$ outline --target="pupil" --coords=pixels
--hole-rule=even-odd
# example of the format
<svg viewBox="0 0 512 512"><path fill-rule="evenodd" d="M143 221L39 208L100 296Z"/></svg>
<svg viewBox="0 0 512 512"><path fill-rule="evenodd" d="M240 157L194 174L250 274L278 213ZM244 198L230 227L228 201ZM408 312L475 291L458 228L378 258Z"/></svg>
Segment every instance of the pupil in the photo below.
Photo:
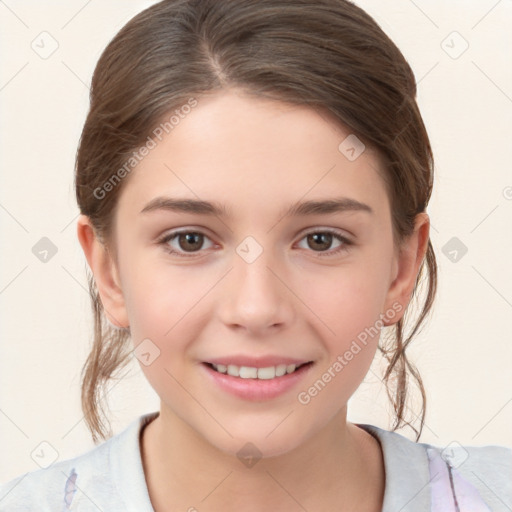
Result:
<svg viewBox="0 0 512 512"><path fill-rule="evenodd" d="M308 243L313 243L313 249L314 247L315 243L317 246L316 248L322 250L328 250L332 242L332 234L328 233L316 233L308 235Z"/></svg>
<svg viewBox="0 0 512 512"><path fill-rule="evenodd" d="M201 248L203 240L202 239L202 235L199 233L187 233L185 234L180 234L179 238L179 242L180 248L186 251L191 252L197 249Z"/></svg>

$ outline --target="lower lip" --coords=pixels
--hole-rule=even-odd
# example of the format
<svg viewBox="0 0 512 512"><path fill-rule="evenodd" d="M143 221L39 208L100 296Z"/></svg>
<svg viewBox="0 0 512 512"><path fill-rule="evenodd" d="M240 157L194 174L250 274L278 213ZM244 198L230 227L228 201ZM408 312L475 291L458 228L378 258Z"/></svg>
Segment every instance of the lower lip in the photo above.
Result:
<svg viewBox="0 0 512 512"><path fill-rule="evenodd" d="M263 401L272 399L287 392L303 380L313 364L307 364L292 373L270 379L255 379L253 378L245 379L218 372L213 369L204 362L201 366L209 377L222 389L236 396L245 400L256 401Z"/></svg>

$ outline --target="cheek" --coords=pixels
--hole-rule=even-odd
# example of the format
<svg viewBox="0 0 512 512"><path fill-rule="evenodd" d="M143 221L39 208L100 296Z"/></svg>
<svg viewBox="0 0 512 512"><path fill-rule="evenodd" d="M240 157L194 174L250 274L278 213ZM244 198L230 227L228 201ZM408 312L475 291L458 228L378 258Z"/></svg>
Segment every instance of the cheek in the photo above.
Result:
<svg viewBox="0 0 512 512"><path fill-rule="evenodd" d="M328 357L322 360L315 371L301 389L296 398L302 409L323 422L337 414L341 405L346 404L363 380L370 367L376 352L383 324L380 315L384 303L385 293L381 283L382 277L377 268L370 271L351 267L349 272L339 272L339 281L333 278L315 282L314 286L308 285L308 305L322 321L316 322L320 340L321 338Z"/></svg>
<svg viewBox="0 0 512 512"><path fill-rule="evenodd" d="M207 292L211 278L200 274L191 267L171 265L166 264L163 258L138 258L134 255L126 262L126 280L124 284L126 305L132 333L136 333L140 336L164 340L172 335L182 320L192 313L194 306Z"/></svg>
<svg viewBox="0 0 512 512"><path fill-rule="evenodd" d="M178 269L155 264L146 266L137 272L130 282L127 297L127 307L135 354L147 352L151 353L151 360L147 361L137 355L143 373L150 384L164 402L173 404L174 409L180 411L190 407L190 397L179 383L186 382L187 359L191 354L189 349L204 327L199 313L202 303L201 299L211 286L208 277L190 279L190 274Z"/></svg>
<svg viewBox="0 0 512 512"><path fill-rule="evenodd" d="M167 265L157 259L150 262L137 262L135 258L130 262L134 271L127 281L126 303L133 343L137 354L137 347L141 344L140 352L147 346L150 352L158 355L152 364L146 366L142 363L142 369L150 382L157 391L173 392L177 396L182 394L170 374L178 380L194 356L193 351L194 343L200 336L208 321L209 299L208 293L218 279L213 272L202 272L192 267Z"/></svg>
<svg viewBox="0 0 512 512"><path fill-rule="evenodd" d="M334 348L338 343L339 350L343 350L345 345L361 332L375 324L378 319L384 305L387 290L386 281L387 277L385 266L381 263L370 264L362 261L355 264L328 269L331 271L300 278L302 283L302 289L299 295L306 298L305 302L308 307L324 326L324 336Z"/></svg>

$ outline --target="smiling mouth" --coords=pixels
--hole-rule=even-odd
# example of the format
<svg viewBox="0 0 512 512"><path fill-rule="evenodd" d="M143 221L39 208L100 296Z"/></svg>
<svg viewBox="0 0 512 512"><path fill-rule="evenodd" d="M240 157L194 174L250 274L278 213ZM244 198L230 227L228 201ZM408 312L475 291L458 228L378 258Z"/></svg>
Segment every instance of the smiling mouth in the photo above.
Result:
<svg viewBox="0 0 512 512"><path fill-rule="evenodd" d="M219 373L242 379L268 380L285 376L293 373L301 368L314 364L310 361L299 365L291 364L288 365L284 364L262 368L243 366L215 364L206 362L204 364L215 371Z"/></svg>

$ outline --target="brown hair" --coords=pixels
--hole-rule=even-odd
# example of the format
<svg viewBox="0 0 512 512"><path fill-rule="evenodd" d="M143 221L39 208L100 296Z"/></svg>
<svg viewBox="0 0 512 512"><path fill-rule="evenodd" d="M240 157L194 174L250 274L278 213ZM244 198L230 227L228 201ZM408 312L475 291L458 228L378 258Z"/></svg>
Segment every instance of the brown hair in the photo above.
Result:
<svg viewBox="0 0 512 512"><path fill-rule="evenodd" d="M393 234L397 246L412 233L416 215L426 209L433 187L433 158L428 136L416 103L416 84L412 70L399 50L367 13L346 0L165 0L139 13L121 29L101 55L92 79L89 111L82 133L76 160L76 194L80 211L89 217L97 235L116 256L112 241L113 220L119 196L128 177L111 186L105 199L105 185L145 141L165 115L195 98L234 87L253 95L313 108L326 114L348 129L379 154L392 210ZM427 252L417 277L411 303L416 299L422 282L428 285L421 310L409 333L405 333L405 316L390 328L394 331L379 342L379 348L388 363L383 379L395 414L393 430L408 424L420 438L426 411L426 396L419 373L406 357L406 349L426 318L433 304L437 281L435 253L429 239ZM95 322L93 347L82 370L82 408L94 441L111 435L103 396L108 383L131 359L130 330L117 330L108 325L93 277L88 275ZM410 376L421 392L422 403L419 432L406 418L407 392Z"/></svg>

